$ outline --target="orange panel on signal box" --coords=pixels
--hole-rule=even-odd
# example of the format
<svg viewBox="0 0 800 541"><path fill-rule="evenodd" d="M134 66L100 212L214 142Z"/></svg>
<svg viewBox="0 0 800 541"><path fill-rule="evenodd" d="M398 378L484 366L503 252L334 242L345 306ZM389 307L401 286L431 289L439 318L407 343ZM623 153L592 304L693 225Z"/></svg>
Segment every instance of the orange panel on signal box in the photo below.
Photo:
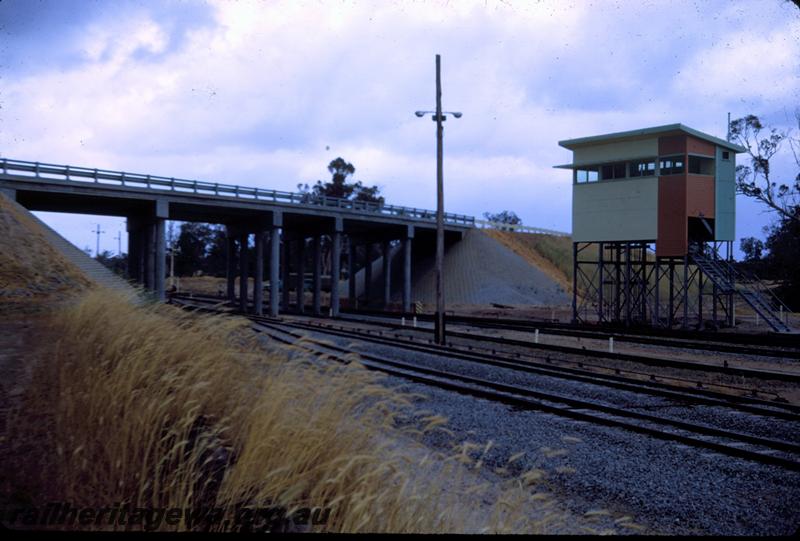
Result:
<svg viewBox="0 0 800 541"><path fill-rule="evenodd" d="M690 153L703 155L713 157L715 156L715 145L709 142L694 137L688 136L687 139L687 152Z"/></svg>
<svg viewBox="0 0 800 541"><path fill-rule="evenodd" d="M687 216L692 217L699 217L714 218L715 214L715 181L713 176L699 175L688 174L687 179Z"/></svg>
<svg viewBox="0 0 800 541"><path fill-rule="evenodd" d="M687 137L684 135L676 135L674 136L663 136L658 138L658 150L659 156L665 156L677 154L686 154Z"/></svg>
<svg viewBox="0 0 800 541"><path fill-rule="evenodd" d="M687 253L688 237L687 202L687 175L683 174L659 176L658 185L658 236L656 244L656 256L683 256Z"/></svg>

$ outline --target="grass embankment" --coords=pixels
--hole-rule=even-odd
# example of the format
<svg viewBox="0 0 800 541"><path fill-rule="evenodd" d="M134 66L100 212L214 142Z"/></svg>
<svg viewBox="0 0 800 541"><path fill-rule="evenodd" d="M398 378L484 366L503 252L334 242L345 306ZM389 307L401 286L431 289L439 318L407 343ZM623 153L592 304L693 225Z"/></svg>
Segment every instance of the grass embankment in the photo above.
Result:
<svg viewBox="0 0 800 541"><path fill-rule="evenodd" d="M572 240L568 237L560 237L552 235L513 232L490 229L485 229L484 232L510 249L541 270L560 285L567 291L572 291Z"/></svg>
<svg viewBox="0 0 800 541"><path fill-rule="evenodd" d="M7 199L5 195L0 194L0 277L0 308L3 316L11 313L40 311L49 307L54 301L63 300L89 288L92 283L82 273L47 242L39 225L26 213L20 210L18 206Z"/></svg>
<svg viewBox="0 0 800 541"><path fill-rule="evenodd" d="M480 450L436 458L427 450L408 451L414 430L438 430L443 420L432 415L425 426L401 431L395 420L411 407L408 399L380 385L377 376L356 364L320 364L298 354L292 359L264 352L243 320L191 315L169 306L137 306L98 290L53 317L37 355L38 363L20 411L9 421L11 456L4 463L12 466L17 502L40 506L52 501L101 508L114 504L149 508L248 507L330 507L331 515L321 531L382 532L537 531L537 526L526 514L532 497L524 481L509 479L507 488L481 486L474 478ZM191 529L184 516L177 525L160 524L161 529ZM84 528L109 528L95 524Z"/></svg>

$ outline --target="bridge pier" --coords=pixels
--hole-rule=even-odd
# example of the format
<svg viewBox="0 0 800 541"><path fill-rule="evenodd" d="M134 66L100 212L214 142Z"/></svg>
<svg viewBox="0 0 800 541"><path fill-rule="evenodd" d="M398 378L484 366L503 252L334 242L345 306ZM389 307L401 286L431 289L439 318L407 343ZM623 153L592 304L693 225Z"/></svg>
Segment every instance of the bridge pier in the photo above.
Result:
<svg viewBox="0 0 800 541"><path fill-rule="evenodd" d="M290 257L291 255L290 242L285 230L282 230L283 259L283 263L281 267L282 277L281 291L282 297L281 310L287 313L289 309L290 291L289 283L290 273Z"/></svg>
<svg viewBox="0 0 800 541"><path fill-rule="evenodd" d="M235 300L236 245L233 228L230 226L226 226L226 272L227 288L226 292L228 301L234 304Z"/></svg>
<svg viewBox="0 0 800 541"><path fill-rule="evenodd" d="M341 273L340 265L341 263L341 253L342 221L336 218L336 223L332 237L331 268L331 283L330 306L332 317L338 317L340 310L339 285L339 280Z"/></svg>
<svg viewBox="0 0 800 541"><path fill-rule="evenodd" d="M405 237L403 240L403 250L404 254L403 265L403 270L402 309L405 314L411 312L411 294L412 250L412 244L414 236L414 226L408 226Z"/></svg>
<svg viewBox="0 0 800 541"><path fill-rule="evenodd" d="M142 236L140 231L135 225L130 218L126 220L126 228L128 235L127 273L127 278L137 283L141 283L143 273L141 269L141 254L142 256L141 246Z"/></svg>
<svg viewBox="0 0 800 541"><path fill-rule="evenodd" d="M157 299L163 301L165 297L166 254L165 221L168 215L167 204L158 202L155 216L129 216L125 219L129 245L128 254L128 277L152 291Z"/></svg>
<svg viewBox="0 0 800 541"><path fill-rule="evenodd" d="M391 257L390 242L386 240L382 244L382 256L383 289L383 303L384 309L388 307L391 301Z"/></svg>
<svg viewBox="0 0 800 541"><path fill-rule="evenodd" d="M248 290L248 248L249 234L245 232L239 235L239 262L240 284L239 307L242 312L247 312Z"/></svg>
<svg viewBox="0 0 800 541"><path fill-rule="evenodd" d="M371 262L372 248L373 244L368 241L365 245L365 262L364 285L364 306L369 308L371 296L372 272L372 260Z"/></svg>
<svg viewBox="0 0 800 541"><path fill-rule="evenodd" d="M313 260L313 293L312 310L313 314L317 316L321 314L321 296L322 274L322 257L321 250L322 246L321 239L321 235L316 235L312 238Z"/></svg>
<svg viewBox="0 0 800 541"><path fill-rule="evenodd" d="M166 242L165 219L157 217L153 226L155 238L154 249L154 289L156 297L160 302L166 300L165 287L166 263Z"/></svg>
<svg viewBox="0 0 800 541"><path fill-rule="evenodd" d="M273 225L270 232L270 304L269 315L272 317L277 317L279 312L280 271L280 246L281 242L280 235L280 229L277 225Z"/></svg>
<svg viewBox="0 0 800 541"><path fill-rule="evenodd" d="M354 310L358 308L358 303L356 293L356 275L355 266L357 258L356 257L356 245L352 236L348 236L348 257L347 261L348 269L348 304L350 309Z"/></svg>
<svg viewBox="0 0 800 541"><path fill-rule="evenodd" d="M153 290L155 286L155 266L156 230L153 223L148 223L145 227L146 248L145 259L145 287L148 289Z"/></svg>
<svg viewBox="0 0 800 541"><path fill-rule="evenodd" d="M254 307L253 313L259 316L263 315L263 285L264 263L264 230L259 230L254 233L255 249L255 266L253 299Z"/></svg>
<svg viewBox="0 0 800 541"><path fill-rule="evenodd" d="M297 242L298 243L297 252L297 265L296 288L296 299L297 309L300 314L304 313L304 282L305 260L305 237L301 235Z"/></svg>

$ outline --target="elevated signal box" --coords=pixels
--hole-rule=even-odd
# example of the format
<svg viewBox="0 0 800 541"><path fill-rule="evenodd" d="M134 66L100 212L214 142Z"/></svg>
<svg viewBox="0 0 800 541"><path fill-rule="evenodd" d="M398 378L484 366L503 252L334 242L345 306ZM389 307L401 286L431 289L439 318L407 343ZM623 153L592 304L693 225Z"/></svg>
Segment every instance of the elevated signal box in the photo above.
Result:
<svg viewBox="0 0 800 541"><path fill-rule="evenodd" d="M573 298L573 321L579 322L617 323L627 325L716 327L734 324L734 296L739 295L777 331L788 330L775 312L780 302L757 280L742 276L732 264L732 243L735 238L736 154L746 150L742 147L678 123L661 126L560 141L559 145L572 151L572 163L555 166L572 172Z"/></svg>

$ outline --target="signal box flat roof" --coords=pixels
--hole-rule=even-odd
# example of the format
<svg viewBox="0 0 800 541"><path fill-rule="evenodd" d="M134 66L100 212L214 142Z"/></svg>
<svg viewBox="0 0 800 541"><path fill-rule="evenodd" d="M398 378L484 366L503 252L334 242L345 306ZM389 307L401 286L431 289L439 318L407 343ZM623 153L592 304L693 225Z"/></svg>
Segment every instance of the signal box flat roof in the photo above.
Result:
<svg viewBox="0 0 800 541"><path fill-rule="evenodd" d="M606 134L559 141L558 145L571 150L582 147L615 142L623 142L627 140L633 140L655 136L684 133L712 143L731 150L738 153L746 152L745 148L727 141L696 130L682 124L679 123L634 130Z"/></svg>

